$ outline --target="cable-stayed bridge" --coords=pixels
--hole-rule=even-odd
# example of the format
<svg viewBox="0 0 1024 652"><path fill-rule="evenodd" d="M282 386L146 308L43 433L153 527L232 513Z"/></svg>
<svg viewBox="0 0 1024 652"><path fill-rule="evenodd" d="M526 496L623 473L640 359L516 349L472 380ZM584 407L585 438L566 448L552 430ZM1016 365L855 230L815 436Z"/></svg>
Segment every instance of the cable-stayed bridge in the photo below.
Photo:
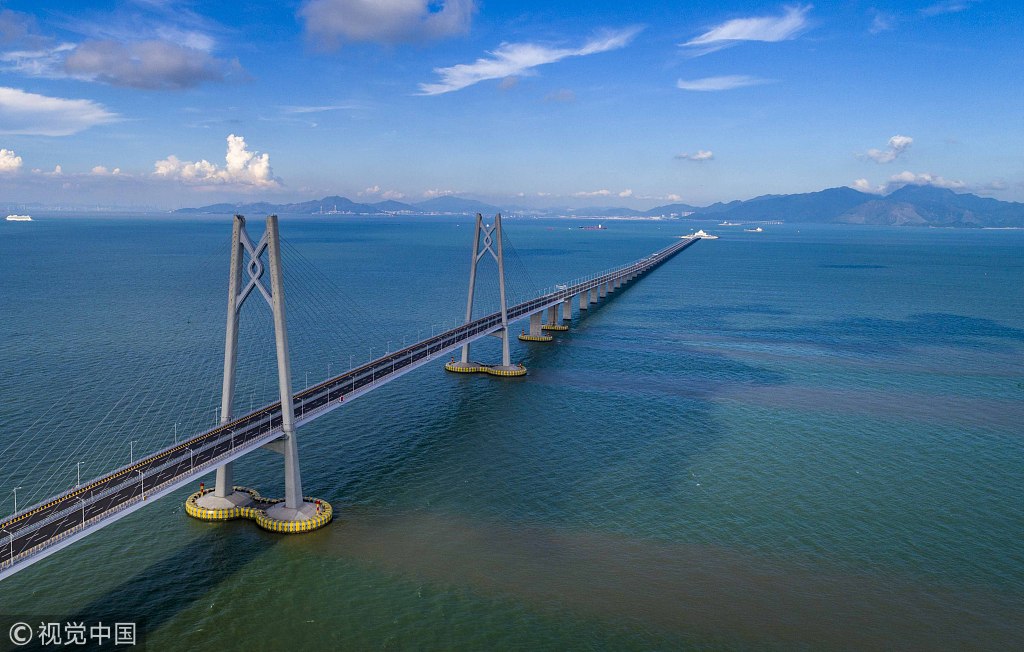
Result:
<svg viewBox="0 0 1024 652"><path fill-rule="evenodd" d="M216 469L216 486L193 502L209 514L234 514L252 504L248 495L233 488L231 462L262 447L280 452L285 457L285 499L265 510L272 521L283 524L281 531L304 531L325 522L319 505L304 498L299 470L296 428L348 403L427 363L451 356L446 368L455 372L483 372L504 377L526 374L521 365L512 365L509 356L510 324L529 318L529 331L519 339L544 341L546 329L564 330L560 320L570 320L577 301L581 311L672 258L700 238L695 236L681 238L643 258L583 280L567 283L511 306L506 304L505 267L500 214L487 226L477 214L465 322L372 360L297 392L292 391L281 255L276 215L269 218L263 239L254 244L245 230L245 219L236 215L233 233L220 424L137 460L93 480L21 510L0 522L0 580ZM273 311L280 400L233 417L239 312L249 297L262 297ZM473 317L478 263L489 255L498 266L499 309L483 316ZM494 365L479 364L470 359L470 344L491 335L502 339L502 361ZM263 284L265 252L269 260L271 288ZM461 360L450 354L461 348Z"/></svg>

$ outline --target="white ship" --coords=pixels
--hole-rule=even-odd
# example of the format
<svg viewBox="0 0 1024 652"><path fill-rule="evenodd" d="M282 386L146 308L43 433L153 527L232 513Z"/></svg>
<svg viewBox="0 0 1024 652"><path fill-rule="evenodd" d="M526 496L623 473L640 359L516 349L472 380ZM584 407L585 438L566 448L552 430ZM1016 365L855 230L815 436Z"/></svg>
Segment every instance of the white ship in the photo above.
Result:
<svg viewBox="0 0 1024 652"><path fill-rule="evenodd" d="M758 233L763 232L763 228L759 226L753 229L744 229L745 232Z"/></svg>
<svg viewBox="0 0 1024 652"><path fill-rule="evenodd" d="M708 234L702 230L698 230L698 231L694 233L681 236L683 238L690 238L713 239L718 239L718 236Z"/></svg>
<svg viewBox="0 0 1024 652"><path fill-rule="evenodd" d="M6 216L6 221L15 222L25 222L32 221L31 216L25 215L19 215L14 214Z"/></svg>

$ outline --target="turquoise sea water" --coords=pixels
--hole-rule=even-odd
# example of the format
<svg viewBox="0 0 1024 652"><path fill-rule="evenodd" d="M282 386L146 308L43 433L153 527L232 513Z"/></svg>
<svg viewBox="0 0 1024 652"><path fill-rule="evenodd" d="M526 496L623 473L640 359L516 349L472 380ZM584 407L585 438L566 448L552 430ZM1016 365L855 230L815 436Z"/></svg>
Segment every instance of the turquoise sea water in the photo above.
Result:
<svg viewBox="0 0 1024 652"><path fill-rule="evenodd" d="M779 225L757 235L733 228L660 222L608 222L606 231L581 231L559 220L507 220L506 228L515 251L513 291L559 282L648 254L700 226L723 237L699 243L579 318L551 344L513 343L513 356L531 370L524 381L454 376L431 364L300 430L304 489L335 504L336 522L320 532L288 539L262 532L248 522L205 524L183 514L184 489L0 583L0 615L139 621L150 650L192 650L209 644L225 649L1020 649L1024 638L1024 232ZM75 462L87 459L84 478L126 462L131 439L142 453L170 443L173 422L212 424L219 382L229 219L39 217L32 224L0 224L0 451L14 443L30 464L0 463L0 509L13 509L11 488L23 485L18 498L75 483ZM320 287L288 287L295 385L396 345L463 313L471 232L469 219L282 217L288 280L321 280ZM239 404L270 397L259 358L271 352L254 316ZM280 459L267 451L238 463L235 479L272 496L281 489ZM163 400L142 414L117 403L152 369ZM495 341L475 347L474 358L494 362L500 352ZM142 425L133 430L113 425L119 413ZM337 321L329 327L312 324L330 308ZM15 440L23 432L37 433L28 446ZM160 378L188 381L164 387Z"/></svg>

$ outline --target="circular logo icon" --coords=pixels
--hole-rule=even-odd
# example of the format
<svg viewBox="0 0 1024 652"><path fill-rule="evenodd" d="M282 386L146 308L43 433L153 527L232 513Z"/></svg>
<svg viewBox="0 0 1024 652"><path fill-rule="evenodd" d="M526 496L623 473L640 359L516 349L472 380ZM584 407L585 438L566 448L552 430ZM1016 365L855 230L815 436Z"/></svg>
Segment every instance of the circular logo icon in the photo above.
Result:
<svg viewBox="0 0 1024 652"><path fill-rule="evenodd" d="M22 622L17 622L10 627L9 633L9 637L12 643L19 646L23 646L27 644L32 640L33 632L32 627L26 623Z"/></svg>

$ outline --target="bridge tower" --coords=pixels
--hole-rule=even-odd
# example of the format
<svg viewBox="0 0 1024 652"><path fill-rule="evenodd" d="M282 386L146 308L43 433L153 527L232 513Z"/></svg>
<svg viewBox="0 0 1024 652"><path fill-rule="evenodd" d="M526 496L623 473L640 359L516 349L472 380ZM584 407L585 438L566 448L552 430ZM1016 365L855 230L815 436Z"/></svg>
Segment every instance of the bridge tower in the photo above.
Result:
<svg viewBox="0 0 1024 652"><path fill-rule="evenodd" d="M506 376L520 376L526 374L526 369L520 365L511 365L510 352L502 239L502 221L500 213L496 214L492 225L485 225L481 213L476 213L473 250L471 261L465 323L471 322L478 264L486 254L490 254L497 264L498 269L500 308L502 329L493 334L502 340L502 361L500 365L485 365L470 361L470 343L464 344L461 353L461 360L457 362L453 361L444 366L449 371L462 373L482 371L493 375Z"/></svg>
<svg viewBox="0 0 1024 652"><path fill-rule="evenodd" d="M267 216L265 233L255 245L247 234L244 216L235 215L232 236L221 410L221 423L229 423L232 418L238 345L239 314L246 300L257 289L271 309L273 315L282 421L282 438L265 446L284 455L285 477L285 500L266 508L266 516L271 520L288 522L312 519L318 512L316 505L304 501L299 467L285 308L285 299L277 215ZM217 468L214 491L198 496L195 502L201 508L214 512L252 505L253 498L248 491L236 491L233 482L233 462ZM265 251L269 260L271 286L268 291L261 279L264 271L262 258ZM248 282L242 287L243 268L248 272ZM248 264L244 264L244 254L248 254Z"/></svg>

